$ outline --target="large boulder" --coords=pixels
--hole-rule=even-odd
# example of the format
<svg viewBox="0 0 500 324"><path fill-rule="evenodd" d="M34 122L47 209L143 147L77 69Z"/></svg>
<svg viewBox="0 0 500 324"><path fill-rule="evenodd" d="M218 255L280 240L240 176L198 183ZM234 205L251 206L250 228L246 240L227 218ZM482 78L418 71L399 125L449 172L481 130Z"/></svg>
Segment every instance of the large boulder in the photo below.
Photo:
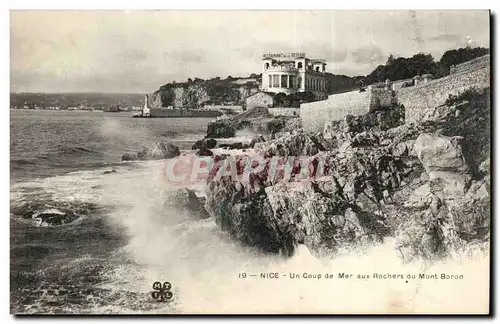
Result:
<svg viewBox="0 0 500 324"><path fill-rule="evenodd" d="M466 145L463 137L449 137L437 134L423 133L416 140L414 144L414 150L429 176L431 181L436 183L441 183L442 188L450 194L454 194L463 195L470 184L475 169L472 158L466 155L463 146Z"/></svg>
<svg viewBox="0 0 500 324"><path fill-rule="evenodd" d="M215 121L211 122L207 125L207 137L214 138L227 138L234 137L236 132L236 130L235 123L230 119L220 119Z"/></svg>
<svg viewBox="0 0 500 324"><path fill-rule="evenodd" d="M212 149L216 147L217 146L217 142L216 140L211 138L206 138L208 139L205 139L206 144L206 148L208 149Z"/></svg>
<svg viewBox="0 0 500 324"><path fill-rule="evenodd" d="M175 157L180 155L180 151L178 147L170 143L165 143L167 144L161 143L156 143L157 147L161 150L163 154L163 158L168 159Z"/></svg>
<svg viewBox="0 0 500 324"><path fill-rule="evenodd" d="M242 149L243 147L243 143L241 142L237 142L230 144L229 150L230 149Z"/></svg>
<svg viewBox="0 0 500 324"><path fill-rule="evenodd" d="M122 156L121 160L124 161L134 161L138 159L137 155L135 154L130 154L129 153L122 155Z"/></svg>
<svg viewBox="0 0 500 324"><path fill-rule="evenodd" d="M200 149L196 154L198 156L213 156L214 154L211 150L204 148Z"/></svg>
<svg viewBox="0 0 500 324"><path fill-rule="evenodd" d="M166 143L158 142L154 146L149 148L145 148L137 153L136 155L126 154L122 156L122 161L141 160L154 160L169 159L180 155L180 151L178 147L170 143Z"/></svg>
<svg viewBox="0 0 500 324"><path fill-rule="evenodd" d="M192 150L196 150L207 149L207 146L205 141L203 140L198 140L193 144L191 148Z"/></svg>
<svg viewBox="0 0 500 324"><path fill-rule="evenodd" d="M173 208L179 211L183 212L188 215L189 218L196 220L203 219L211 217L210 216L205 209L201 199L197 197L194 191L185 188L170 192L166 195L162 205L163 208Z"/></svg>
<svg viewBox="0 0 500 324"><path fill-rule="evenodd" d="M210 138L206 138L206 139L199 140L194 143L191 149L194 150L199 150L212 149L216 147L217 143L218 142L214 139Z"/></svg>
<svg viewBox="0 0 500 324"><path fill-rule="evenodd" d="M294 134L266 142L259 142L254 145L255 150L264 157L281 156L287 157L288 156L312 156L325 149L325 148L316 136L302 133Z"/></svg>

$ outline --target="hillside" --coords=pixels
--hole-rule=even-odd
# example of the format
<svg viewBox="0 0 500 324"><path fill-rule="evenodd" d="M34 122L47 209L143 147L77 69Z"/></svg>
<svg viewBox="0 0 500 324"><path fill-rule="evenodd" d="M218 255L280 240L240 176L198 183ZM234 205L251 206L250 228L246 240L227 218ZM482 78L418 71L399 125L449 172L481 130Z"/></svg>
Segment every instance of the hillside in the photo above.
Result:
<svg viewBox="0 0 500 324"><path fill-rule="evenodd" d="M206 80L196 78L180 83L174 82L163 85L153 95L153 106L159 106L166 107L170 106L179 107L197 108L206 104L233 104L238 105L243 103L246 97L258 91L261 80L261 75L252 74L248 77L242 78L235 78L228 76L225 80L218 77Z"/></svg>
<svg viewBox="0 0 500 324"><path fill-rule="evenodd" d="M387 79L392 80L401 80L428 73L441 77L449 74L450 66L465 62L489 53L489 49L480 47L472 48L466 47L446 51L437 63L430 54L419 53L408 58L400 57L396 58L390 55L385 65L380 65L366 76L349 76L326 73L328 94L333 94L350 91L357 88L379 82L383 82ZM196 78L180 83L172 82L162 86L153 94L153 106L166 106L197 108L206 104L227 104L242 105L246 97L258 91L262 76L261 74L251 74L250 76L234 78L229 75L225 80L218 77L206 80Z"/></svg>

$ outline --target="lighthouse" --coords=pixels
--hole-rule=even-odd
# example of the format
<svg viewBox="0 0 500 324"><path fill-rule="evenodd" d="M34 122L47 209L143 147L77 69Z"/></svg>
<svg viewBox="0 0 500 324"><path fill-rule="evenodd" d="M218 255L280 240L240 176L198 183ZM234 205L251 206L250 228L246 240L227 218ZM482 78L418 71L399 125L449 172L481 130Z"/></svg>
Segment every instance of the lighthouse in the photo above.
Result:
<svg viewBox="0 0 500 324"><path fill-rule="evenodd" d="M144 103L144 105L142 113L143 116L148 117L150 116L150 110L148 106L148 96L149 95L145 94Z"/></svg>

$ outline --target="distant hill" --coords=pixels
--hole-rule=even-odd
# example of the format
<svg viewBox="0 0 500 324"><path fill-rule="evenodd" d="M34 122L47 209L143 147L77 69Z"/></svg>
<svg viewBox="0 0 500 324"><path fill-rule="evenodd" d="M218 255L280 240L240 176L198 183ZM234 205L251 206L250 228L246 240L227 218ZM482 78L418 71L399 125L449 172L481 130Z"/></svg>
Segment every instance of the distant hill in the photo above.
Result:
<svg viewBox="0 0 500 324"><path fill-rule="evenodd" d="M80 107L98 109L113 109L117 107L126 108L136 106L143 106L144 94L109 93L10 93L10 108L21 108L25 106L29 108L33 108L37 107L41 108L56 107L64 108L75 107Z"/></svg>

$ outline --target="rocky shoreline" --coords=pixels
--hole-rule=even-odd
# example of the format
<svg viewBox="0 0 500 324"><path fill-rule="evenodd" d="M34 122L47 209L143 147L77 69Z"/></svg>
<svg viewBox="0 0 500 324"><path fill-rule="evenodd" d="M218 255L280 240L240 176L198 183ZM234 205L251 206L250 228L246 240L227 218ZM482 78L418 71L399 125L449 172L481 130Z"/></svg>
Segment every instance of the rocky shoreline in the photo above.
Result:
<svg viewBox="0 0 500 324"><path fill-rule="evenodd" d="M282 170L271 177L272 166L268 164L260 170L251 174L247 180L239 180L227 174L220 175L230 154L220 153L213 135L230 135L243 125L253 125L254 120L225 119L217 121L208 126L207 137L193 146L198 155L213 156L214 164L206 180L206 196L205 209L221 229L243 244L257 247L267 252L292 256L298 244L305 244L314 255L334 255L340 252L362 249L389 237L394 239L394 248L406 263L418 258L435 259L451 257L459 253L483 253L489 249L490 217L490 120L489 88L475 91L473 95L451 98L446 105L429 108L420 123L404 124L404 107L396 105L361 116L348 116L343 120L334 122L321 133L311 134L300 128L300 118L288 118L277 121L265 121L268 127L264 135L258 135L248 144L248 153L240 145L226 149L239 149L235 162L238 175L244 173L245 157L256 155L268 159L309 159L306 167L292 163L290 178L284 179ZM166 146L167 150L159 149L164 158L176 150ZM209 155L198 154L209 151Z"/></svg>

